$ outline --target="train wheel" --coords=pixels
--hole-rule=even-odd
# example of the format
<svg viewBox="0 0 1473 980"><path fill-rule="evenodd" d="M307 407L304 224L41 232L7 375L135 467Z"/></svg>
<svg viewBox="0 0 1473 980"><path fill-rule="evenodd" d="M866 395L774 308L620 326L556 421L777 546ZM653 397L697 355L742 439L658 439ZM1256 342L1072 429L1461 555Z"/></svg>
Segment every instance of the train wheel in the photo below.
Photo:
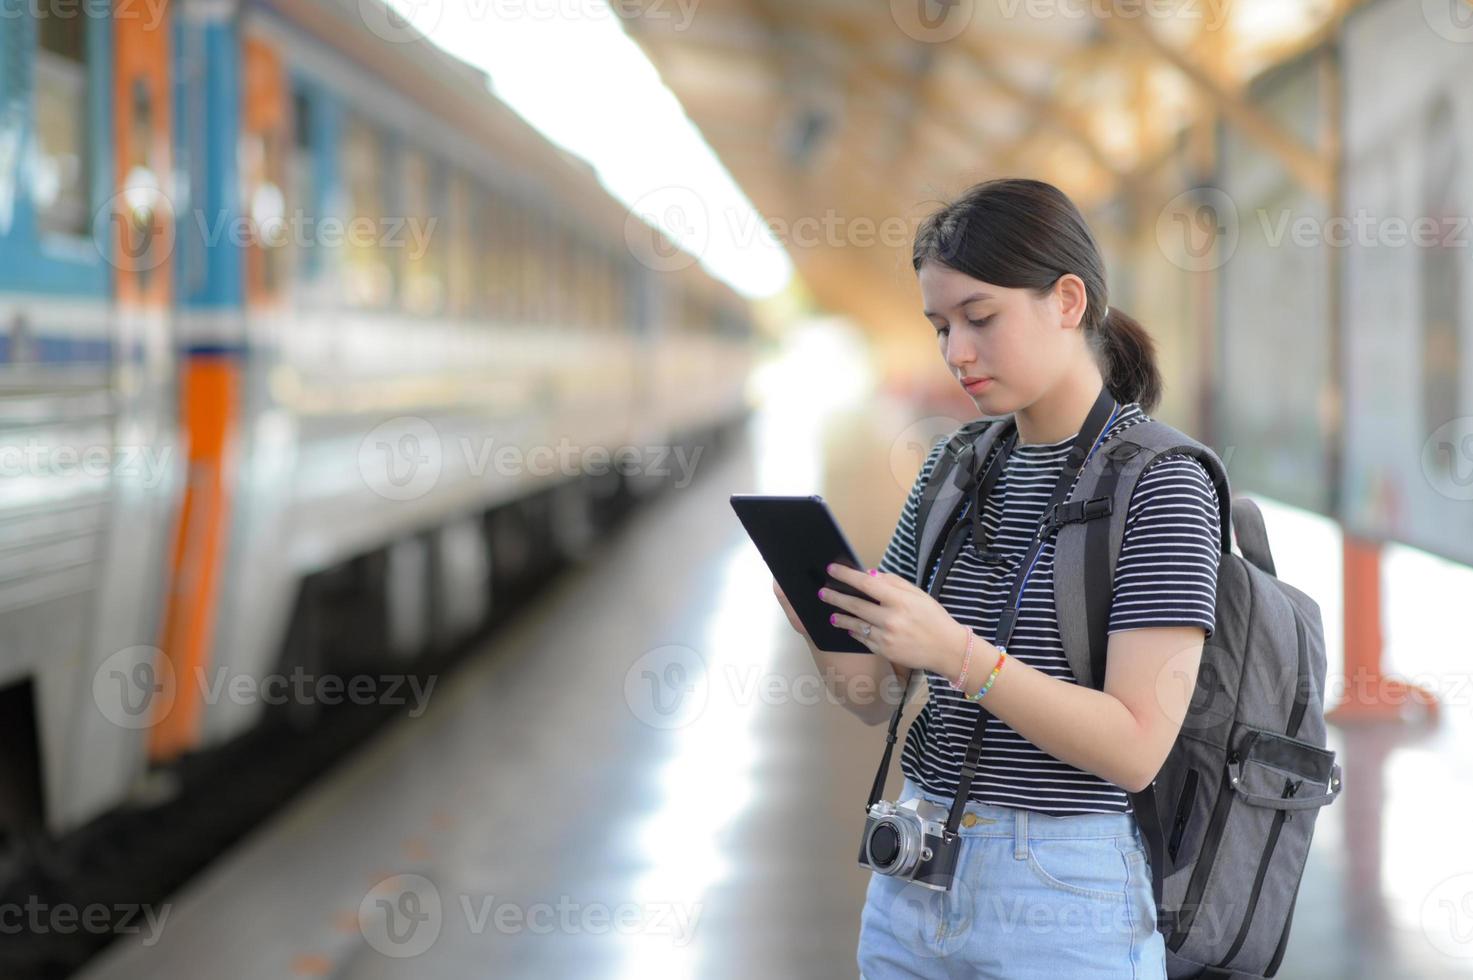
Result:
<svg viewBox="0 0 1473 980"><path fill-rule="evenodd" d="M588 477L578 477L558 485L551 493L550 531L553 545L560 557L573 562L579 561L587 556L597 532L594 511L594 497Z"/></svg>
<svg viewBox="0 0 1473 980"><path fill-rule="evenodd" d="M498 506L484 515L485 537L489 558L489 585L492 615L497 616L524 592L535 572L535 535L524 504L519 502Z"/></svg>
<svg viewBox="0 0 1473 980"><path fill-rule="evenodd" d="M451 521L435 531L433 555L436 565L432 620L435 652L439 655L447 652L478 629L486 620L490 597L490 560L482 522L473 516Z"/></svg>
<svg viewBox="0 0 1473 980"><path fill-rule="evenodd" d="M405 664L419 659L429 647L431 640L431 592L433 585L431 545L427 535L417 535L396 541L388 547L385 580L385 597L387 613L388 652L396 663Z"/></svg>

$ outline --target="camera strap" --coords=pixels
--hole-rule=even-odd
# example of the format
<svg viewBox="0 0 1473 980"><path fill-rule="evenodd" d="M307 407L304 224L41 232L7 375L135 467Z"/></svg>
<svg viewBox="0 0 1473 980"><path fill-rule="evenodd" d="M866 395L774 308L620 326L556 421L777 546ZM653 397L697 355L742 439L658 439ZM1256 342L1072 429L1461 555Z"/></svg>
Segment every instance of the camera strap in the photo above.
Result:
<svg viewBox="0 0 1473 980"><path fill-rule="evenodd" d="M1110 500L1079 502L1061 508L1077 476L1112 424L1120 407L1111 395L1103 385L1063 464L1061 474L1025 557L1020 563L1007 604L1000 615L995 646L1006 649L1017 621L1021 594L1044 543L1062 525L1110 514ZM963 507L972 506L973 545L985 559L992 554L976 536L985 536L979 512L999 478L1017 438L1015 419L1009 418L1005 424L1011 426L981 480L970 483L970 499L963 494ZM994 716L978 703L978 718L959 776L958 785L946 826L947 837L955 837L979 762L988 720ZM881 798L900 718L917 673L912 670L905 693L891 718L883 755L865 812ZM961 547L968 522L955 518L928 593L939 601L940 588Z"/></svg>
<svg viewBox="0 0 1473 980"><path fill-rule="evenodd" d="M967 492L978 490L974 460L972 474L965 487L958 510L958 516L953 518L942 552L938 569L929 584L929 595L939 600L939 592L946 572L954 561L964 536L965 522L959 519L968 502ZM866 808L866 812L881 799L901 716L919 672L913 670L909 673L907 686L891 718L882 757ZM1006 458L1016 441L1017 434L1015 428L993 444L996 448L980 482L980 497L985 499L1000 478ZM1014 426L1013 420L1009 417L1003 424Z"/></svg>

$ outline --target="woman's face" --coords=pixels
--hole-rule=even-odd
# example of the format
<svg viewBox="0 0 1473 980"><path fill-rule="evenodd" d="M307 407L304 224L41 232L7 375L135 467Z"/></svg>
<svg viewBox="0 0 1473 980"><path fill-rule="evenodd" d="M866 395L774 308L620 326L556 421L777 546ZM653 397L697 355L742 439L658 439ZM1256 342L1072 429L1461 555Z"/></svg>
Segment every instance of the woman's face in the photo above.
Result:
<svg viewBox="0 0 1473 980"><path fill-rule="evenodd" d="M938 346L954 378L991 378L985 386L968 392L985 415L1003 415L1034 403L1067 369L1074 353L1075 331L1065 328L1066 313L1071 313L1075 326L1083 311L1083 283L1075 276L1066 273L1043 298L1026 288L1005 288L981 281L933 260L922 263L918 274L925 314L936 329ZM1080 294L1075 303L1067 295L1077 288Z"/></svg>

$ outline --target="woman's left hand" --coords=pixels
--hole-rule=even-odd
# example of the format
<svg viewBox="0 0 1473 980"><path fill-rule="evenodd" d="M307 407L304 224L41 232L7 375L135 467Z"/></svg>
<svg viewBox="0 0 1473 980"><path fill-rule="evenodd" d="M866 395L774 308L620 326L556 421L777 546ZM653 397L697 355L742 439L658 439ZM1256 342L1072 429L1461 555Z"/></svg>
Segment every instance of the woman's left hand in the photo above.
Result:
<svg viewBox="0 0 1473 980"><path fill-rule="evenodd" d="M820 599L837 607L833 622L861 640L870 650L901 666L926 669L948 676L958 674L966 640L967 627L957 621L931 596L903 577L876 569L873 574L833 562L827 568L828 574L863 593L865 598L851 596L828 587L821 590ZM863 633L866 625L871 627L868 637Z"/></svg>

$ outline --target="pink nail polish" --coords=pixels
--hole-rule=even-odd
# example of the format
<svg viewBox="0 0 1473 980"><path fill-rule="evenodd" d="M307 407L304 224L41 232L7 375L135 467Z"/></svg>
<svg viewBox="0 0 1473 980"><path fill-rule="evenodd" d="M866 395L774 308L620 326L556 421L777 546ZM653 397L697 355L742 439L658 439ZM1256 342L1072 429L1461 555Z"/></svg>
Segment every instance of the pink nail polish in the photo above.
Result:
<svg viewBox="0 0 1473 980"><path fill-rule="evenodd" d="M836 614L831 614L829 622L830 621L831 625L835 623L836 618Z"/></svg>
<svg viewBox="0 0 1473 980"><path fill-rule="evenodd" d="M876 576L878 571L878 570L873 568L869 570L869 574L872 576Z"/></svg>

